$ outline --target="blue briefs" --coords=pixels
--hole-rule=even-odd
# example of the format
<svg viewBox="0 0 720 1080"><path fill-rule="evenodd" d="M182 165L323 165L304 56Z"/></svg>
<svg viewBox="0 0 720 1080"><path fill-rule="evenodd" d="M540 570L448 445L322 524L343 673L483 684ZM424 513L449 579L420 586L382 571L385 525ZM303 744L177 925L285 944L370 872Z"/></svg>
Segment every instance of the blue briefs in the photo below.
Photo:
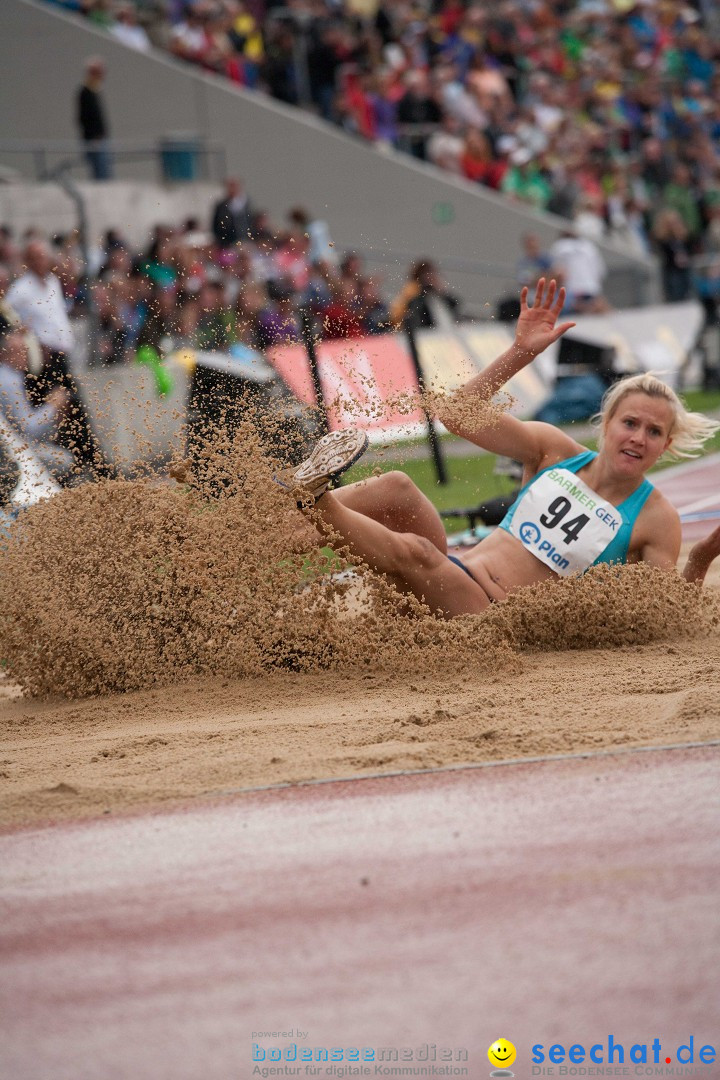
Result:
<svg viewBox="0 0 720 1080"><path fill-rule="evenodd" d="M455 556L449 554L446 556L448 560L460 567L485 593L490 603L495 603L496 601L477 580L469 569L460 559Z"/></svg>
<svg viewBox="0 0 720 1080"><path fill-rule="evenodd" d="M475 579L471 572L465 564L458 558L452 555L448 554L447 557L449 560L458 566L475 582Z"/></svg>

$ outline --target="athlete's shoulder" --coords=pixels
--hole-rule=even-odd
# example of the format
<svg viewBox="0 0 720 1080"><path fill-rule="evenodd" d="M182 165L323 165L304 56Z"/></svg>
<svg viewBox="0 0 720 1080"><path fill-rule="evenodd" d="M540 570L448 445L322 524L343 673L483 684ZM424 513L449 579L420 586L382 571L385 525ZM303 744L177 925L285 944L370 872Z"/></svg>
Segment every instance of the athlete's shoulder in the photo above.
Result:
<svg viewBox="0 0 720 1080"><path fill-rule="evenodd" d="M633 547L641 546L650 541L654 542L660 537L665 537L672 544L679 541L681 534L681 527L680 518L677 510L657 488L653 487L638 517L633 533Z"/></svg>
<svg viewBox="0 0 720 1080"><path fill-rule="evenodd" d="M542 429L537 431L542 450L542 456L538 464L537 472L585 454L591 453L588 448L579 443L569 435L552 425L539 422L529 422L537 429Z"/></svg>
<svg viewBox="0 0 720 1080"><path fill-rule="evenodd" d="M647 519L652 519L653 523L658 524L663 521L670 522L680 521L678 512L671 502L656 487L652 486L652 490L649 495L643 509Z"/></svg>
<svg viewBox="0 0 720 1080"><path fill-rule="evenodd" d="M638 554L643 562L666 569L675 567L679 555L682 539L682 530L679 514L664 495L654 488L647 500L640 514L632 535L631 550Z"/></svg>

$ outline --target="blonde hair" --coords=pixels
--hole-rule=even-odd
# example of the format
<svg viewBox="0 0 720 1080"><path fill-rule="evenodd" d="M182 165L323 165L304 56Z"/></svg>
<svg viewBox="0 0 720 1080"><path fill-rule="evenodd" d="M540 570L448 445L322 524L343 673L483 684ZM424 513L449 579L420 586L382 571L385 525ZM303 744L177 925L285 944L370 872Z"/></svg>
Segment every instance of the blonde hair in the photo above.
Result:
<svg viewBox="0 0 720 1080"><path fill-rule="evenodd" d="M638 392L667 401L672 410L673 418L670 433L670 445L663 456L679 459L696 457L705 441L720 430L720 423L696 412L689 412L674 390L655 375L649 372L623 378L611 386L604 396L601 407L601 411L596 420L599 425L598 446L602 446L605 425L617 410L622 400L629 394Z"/></svg>

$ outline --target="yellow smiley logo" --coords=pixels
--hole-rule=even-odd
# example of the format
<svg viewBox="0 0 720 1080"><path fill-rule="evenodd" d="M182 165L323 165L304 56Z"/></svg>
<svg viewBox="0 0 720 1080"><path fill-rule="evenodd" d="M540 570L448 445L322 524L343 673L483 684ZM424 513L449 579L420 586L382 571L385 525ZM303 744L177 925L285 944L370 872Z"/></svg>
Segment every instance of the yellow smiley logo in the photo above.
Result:
<svg viewBox="0 0 720 1080"><path fill-rule="evenodd" d="M491 1065L503 1067L510 1066L513 1064L516 1058L516 1050L514 1045L506 1039L500 1038L495 1041L488 1049L488 1059Z"/></svg>

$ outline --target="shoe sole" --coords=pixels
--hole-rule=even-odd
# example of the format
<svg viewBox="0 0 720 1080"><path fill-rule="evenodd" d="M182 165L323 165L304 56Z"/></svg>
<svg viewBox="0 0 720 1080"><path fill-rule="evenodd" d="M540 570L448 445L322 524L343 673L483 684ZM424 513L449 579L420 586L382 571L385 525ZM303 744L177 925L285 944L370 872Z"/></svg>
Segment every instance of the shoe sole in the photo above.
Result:
<svg viewBox="0 0 720 1080"><path fill-rule="evenodd" d="M365 432L355 429L346 429L341 431L334 431L321 438L307 459L298 467L293 476L293 482L311 489L336 479L356 463L368 447L368 438Z"/></svg>

